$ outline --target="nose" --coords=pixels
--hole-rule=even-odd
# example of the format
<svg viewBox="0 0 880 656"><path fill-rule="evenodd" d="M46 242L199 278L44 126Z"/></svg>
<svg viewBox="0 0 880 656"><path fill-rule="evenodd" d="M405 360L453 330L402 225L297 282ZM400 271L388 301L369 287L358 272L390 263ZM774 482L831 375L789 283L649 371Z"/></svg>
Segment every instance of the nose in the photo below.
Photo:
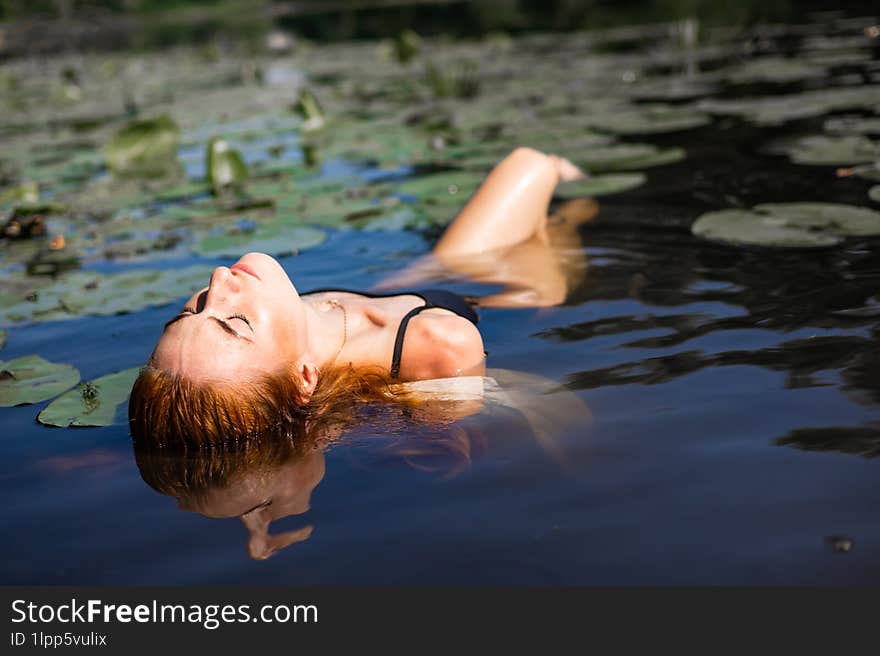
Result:
<svg viewBox="0 0 880 656"><path fill-rule="evenodd" d="M236 277L228 267L220 266L215 269L212 274L210 280L205 303L206 307L215 304L222 303L230 297L238 293L240 289L240 285Z"/></svg>

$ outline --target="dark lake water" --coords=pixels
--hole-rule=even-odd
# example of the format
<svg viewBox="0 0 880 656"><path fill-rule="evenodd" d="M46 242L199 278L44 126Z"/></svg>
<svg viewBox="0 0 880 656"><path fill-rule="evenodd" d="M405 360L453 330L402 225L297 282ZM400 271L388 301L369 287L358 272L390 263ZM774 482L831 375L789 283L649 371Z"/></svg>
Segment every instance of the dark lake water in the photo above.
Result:
<svg viewBox="0 0 880 656"><path fill-rule="evenodd" d="M804 136L827 134L827 119L841 116L876 119L880 99L762 124L751 115L708 114L712 121L683 130L619 138L687 152L684 160L644 170L645 185L598 199L599 215L581 233L587 272L560 307L481 310L480 326L493 370L513 371L548 380L558 391L522 401L552 414L559 399L582 404L582 414L558 418L551 435L537 436L527 413L494 405L451 426L429 430L414 420L388 427L367 417L323 450L292 458L267 475L310 508L272 521L274 535L312 526L311 536L260 561L248 558L248 534L239 519L212 519L184 509L143 482L125 424L96 428L53 428L35 422L41 404L0 408L0 489L6 501L0 575L3 584L384 584L735 584L856 585L880 583L880 461L880 358L878 354L880 243L873 237L850 237L827 249L791 249L718 243L692 236L689 225L704 212L771 202L830 202L879 209L866 193L878 181L836 174L836 168L874 161L808 164L792 161L783 148ZM108 316L79 316L61 321L9 322L3 361L31 354L74 365L85 380L144 363L175 304ZM838 22L750 37L758 58L782 53L804 63L809 39L851 39L813 50L841 55L839 64L785 81L709 79L715 90L701 99L768 98L845 88L878 90L878 39L860 40L862 23ZM280 260L299 289L336 286L364 289L428 251L436 229L350 230L324 223L325 242ZM416 178L427 166L378 169L349 157L329 156L318 177L378 183ZM407 456L413 446L446 435L467 458L439 451L426 460ZM229 258L192 255L184 249L158 260L163 267L228 264ZM93 255L82 260L88 271L107 272L156 264ZM203 175L198 147L182 145L179 153L192 179ZM299 139L260 137L259 149L281 144L299 164ZM457 279L444 286L467 295L492 291L488 286ZM709 76L729 65L720 54L702 66ZM654 71L658 79L689 79L677 68ZM4 276L20 265L5 251ZM626 65L641 71L657 66L648 59ZM739 66L755 53L736 50ZM863 135L876 149L878 129ZM200 144L214 133L209 130L192 138ZM631 52L625 39L616 50Z"/></svg>

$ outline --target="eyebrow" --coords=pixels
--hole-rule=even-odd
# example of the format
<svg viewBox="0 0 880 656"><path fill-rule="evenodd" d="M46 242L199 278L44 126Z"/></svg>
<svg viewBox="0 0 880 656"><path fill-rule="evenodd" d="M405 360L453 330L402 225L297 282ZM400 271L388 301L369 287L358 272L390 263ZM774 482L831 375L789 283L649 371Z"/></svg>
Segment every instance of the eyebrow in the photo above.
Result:
<svg viewBox="0 0 880 656"><path fill-rule="evenodd" d="M247 341L252 343L253 340L237 332L224 320L212 316L208 318L214 321L227 333L235 338ZM176 322L188 316L194 316L189 313L182 313L172 318L172 319L165 323L163 331Z"/></svg>

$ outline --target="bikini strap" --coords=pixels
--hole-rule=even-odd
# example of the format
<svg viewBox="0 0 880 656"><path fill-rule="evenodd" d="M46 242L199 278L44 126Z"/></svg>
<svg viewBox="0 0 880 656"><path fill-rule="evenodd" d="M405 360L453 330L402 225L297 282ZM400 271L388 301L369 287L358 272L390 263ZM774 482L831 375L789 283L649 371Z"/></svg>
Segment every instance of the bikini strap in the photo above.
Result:
<svg viewBox="0 0 880 656"><path fill-rule="evenodd" d="M397 332L394 345L390 374L392 379L399 378L405 334L408 323L412 317L416 316L425 309L429 309L431 305L427 304L415 307L406 314L401 320Z"/></svg>

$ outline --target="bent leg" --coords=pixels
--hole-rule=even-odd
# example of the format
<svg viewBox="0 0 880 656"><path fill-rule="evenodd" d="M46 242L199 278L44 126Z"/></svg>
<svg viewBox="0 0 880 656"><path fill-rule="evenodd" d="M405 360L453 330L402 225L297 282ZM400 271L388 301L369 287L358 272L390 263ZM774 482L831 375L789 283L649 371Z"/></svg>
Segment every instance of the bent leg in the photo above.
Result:
<svg viewBox="0 0 880 656"><path fill-rule="evenodd" d="M446 231L434 248L433 253L440 257L450 257L488 252L513 246L541 234L546 224L548 210L554 189L560 181L583 176L582 172L566 160L528 148L519 147L496 166Z"/></svg>

